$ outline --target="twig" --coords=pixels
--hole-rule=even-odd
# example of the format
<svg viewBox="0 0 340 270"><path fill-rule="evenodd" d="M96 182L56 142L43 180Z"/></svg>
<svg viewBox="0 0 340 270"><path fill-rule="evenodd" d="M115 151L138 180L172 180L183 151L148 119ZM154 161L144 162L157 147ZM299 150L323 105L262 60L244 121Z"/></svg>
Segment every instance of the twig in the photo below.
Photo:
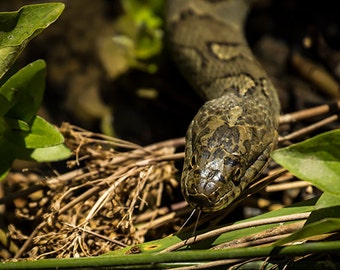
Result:
<svg viewBox="0 0 340 270"><path fill-rule="evenodd" d="M46 224L45 220L38 225L30 235L23 245L21 247L17 253L15 254L14 259L20 258L25 251L31 243L32 242L34 237L35 237L42 227L46 225Z"/></svg>
<svg viewBox="0 0 340 270"><path fill-rule="evenodd" d="M44 189L44 185L34 185L25 189L17 191L17 192L6 194L6 197L0 198L0 204L3 204L8 203L12 201L17 198L21 197L25 197L32 193L36 192L36 191Z"/></svg>
<svg viewBox="0 0 340 270"><path fill-rule="evenodd" d="M299 181L292 182L286 183L276 184L272 184L268 186L265 188L266 192L276 192L291 189L297 188L301 188L306 187L311 185L311 183L304 181L299 180Z"/></svg>
<svg viewBox="0 0 340 270"><path fill-rule="evenodd" d="M98 192L98 191L103 188L100 186L95 186L85 192L80 196L73 200L68 203L57 212L60 214L66 212L66 211L74 206L79 203L86 200L88 198L92 196L93 194Z"/></svg>
<svg viewBox="0 0 340 270"><path fill-rule="evenodd" d="M186 201L181 201L183 202L176 203L172 205L171 204L171 208L167 207L164 207L156 209L154 211L143 213L135 217L134 218L134 222L137 223L142 223L154 218L158 216L166 215L173 212L176 213L176 217L182 216L187 214L191 212L193 210L188 207L188 205Z"/></svg>
<svg viewBox="0 0 340 270"><path fill-rule="evenodd" d="M310 118L324 114L328 113L332 113L339 112L340 108L340 101L336 101L336 102L330 104L322 105L307 109L291 113L288 113L280 116L280 121L279 119L280 124L291 123Z"/></svg>
<svg viewBox="0 0 340 270"><path fill-rule="evenodd" d="M80 230L89 234L91 234L99 238L101 238L105 240L116 244L122 247L126 247L129 246L125 244L120 241L115 240L100 234L94 232L86 229L87 228L81 228L83 227L72 225L74 224L65 223L65 225L72 227L72 228Z"/></svg>
<svg viewBox="0 0 340 270"><path fill-rule="evenodd" d="M331 116L326 118L322 120L310 125L288 135L282 136L279 137L279 142L290 140L308 133L321 127L325 125L335 121L339 119L339 116L337 115L333 115Z"/></svg>
<svg viewBox="0 0 340 270"><path fill-rule="evenodd" d="M270 243L277 240L289 235L289 234L302 228L306 221L297 222L276 226L278 227L268 229L262 232L251 235L248 235L238 239L223 243L219 245L213 247L210 249L220 249L231 248L244 247L253 246Z"/></svg>
<svg viewBox="0 0 340 270"><path fill-rule="evenodd" d="M251 221L227 226L198 235L189 238L165 249L159 253L163 253L173 251L185 246L190 245L209 238L215 237L224 233L236 230L257 226L269 224L285 222L290 221L299 220L308 218L311 212L307 212L305 213L295 214L270 218L259 220Z"/></svg>

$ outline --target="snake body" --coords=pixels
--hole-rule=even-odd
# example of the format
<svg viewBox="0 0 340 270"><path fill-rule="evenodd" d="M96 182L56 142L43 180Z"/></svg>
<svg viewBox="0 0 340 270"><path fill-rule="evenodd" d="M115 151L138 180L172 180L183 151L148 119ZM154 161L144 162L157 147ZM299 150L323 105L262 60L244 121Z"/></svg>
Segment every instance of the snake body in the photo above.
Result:
<svg viewBox="0 0 340 270"><path fill-rule="evenodd" d="M201 97L206 101L193 119L187 131L184 163L181 182L182 193L189 204L194 208L209 212L223 209L242 193L247 186L262 172L268 162L271 151L275 148L278 135L278 120L280 108L277 92L262 67L256 60L247 44L243 31L244 24L251 0L169 0L167 10L167 27L169 43L176 63L184 76Z"/></svg>

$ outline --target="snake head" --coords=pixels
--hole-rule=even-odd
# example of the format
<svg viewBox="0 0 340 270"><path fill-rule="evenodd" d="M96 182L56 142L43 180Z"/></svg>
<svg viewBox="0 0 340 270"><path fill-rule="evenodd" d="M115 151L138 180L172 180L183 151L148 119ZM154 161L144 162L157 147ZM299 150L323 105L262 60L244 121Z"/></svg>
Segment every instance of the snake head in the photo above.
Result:
<svg viewBox="0 0 340 270"><path fill-rule="evenodd" d="M206 212L218 211L229 205L235 199L239 196L242 192L259 174L264 168L274 147L273 139L275 135L267 136L269 130L265 128L254 128L249 124L245 124L241 115L236 121L227 117L219 111L211 111L209 102L203 106L195 117L190 125L187 133L186 154L182 176L182 193L189 204L193 207ZM233 108L229 109L229 116L232 112Z"/></svg>
<svg viewBox="0 0 340 270"><path fill-rule="evenodd" d="M191 158L185 166L185 172L182 176L182 191L186 199L192 207L201 209L203 211L216 211L221 209L230 204L233 199L239 196L244 187L242 178L245 170L243 166L245 162L243 157L237 152L228 153L222 147L209 147L196 144L190 151L188 148L186 152L192 152Z"/></svg>
<svg viewBox="0 0 340 270"><path fill-rule="evenodd" d="M242 158L236 154L232 154L228 157L217 157L224 152L217 148L210 156L208 159L202 158L202 156L198 157L198 152L195 152L189 165L188 178L187 184L184 188L184 193L187 200L194 208L198 208L204 211L216 211L221 209L230 204L233 199L240 195L241 191L243 188L242 181L243 169L241 165L242 163ZM198 163L195 162L199 159Z"/></svg>

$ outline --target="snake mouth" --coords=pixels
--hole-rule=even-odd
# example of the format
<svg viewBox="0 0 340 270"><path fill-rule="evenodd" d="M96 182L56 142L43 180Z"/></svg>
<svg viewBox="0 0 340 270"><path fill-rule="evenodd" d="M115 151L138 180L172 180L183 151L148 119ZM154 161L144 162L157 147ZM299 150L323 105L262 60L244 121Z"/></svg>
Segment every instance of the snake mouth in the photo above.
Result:
<svg viewBox="0 0 340 270"><path fill-rule="evenodd" d="M226 192L217 184L211 181L206 181L195 186L190 189L187 188L183 189L183 194L186 200L190 205L192 207L196 209L200 210L204 212L213 212L221 210L231 203L234 197L239 195L241 188L231 189L227 192Z"/></svg>
<svg viewBox="0 0 340 270"><path fill-rule="evenodd" d="M182 186L183 195L188 203L194 208L199 209L205 212L209 212L216 211L216 208L220 209L220 203L222 192L221 194L220 186L212 181L205 180L203 182L201 178L199 184L188 186Z"/></svg>
<svg viewBox="0 0 340 270"><path fill-rule="evenodd" d="M215 203L209 199L206 195L202 194L196 194L188 196L190 204L193 208L199 209L203 211L207 211L209 209L213 209L211 208L215 207Z"/></svg>
<svg viewBox="0 0 340 270"><path fill-rule="evenodd" d="M203 184L202 183L193 190L186 190L185 194L187 200L193 208L199 209L205 212L209 212L216 211L220 209L221 209L221 195L219 187L213 183L209 181L208 181Z"/></svg>

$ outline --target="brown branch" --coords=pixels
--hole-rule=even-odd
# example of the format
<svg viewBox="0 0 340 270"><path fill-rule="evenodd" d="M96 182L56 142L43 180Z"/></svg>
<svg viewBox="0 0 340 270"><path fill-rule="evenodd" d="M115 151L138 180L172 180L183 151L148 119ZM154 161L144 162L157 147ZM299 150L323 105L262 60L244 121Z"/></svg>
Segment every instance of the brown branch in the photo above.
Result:
<svg viewBox="0 0 340 270"><path fill-rule="evenodd" d="M340 110L340 101L336 101L336 102L329 104L322 105L307 109L291 113L285 114L280 116L280 124L291 123L310 118L322 115L328 113L332 113L339 112Z"/></svg>

